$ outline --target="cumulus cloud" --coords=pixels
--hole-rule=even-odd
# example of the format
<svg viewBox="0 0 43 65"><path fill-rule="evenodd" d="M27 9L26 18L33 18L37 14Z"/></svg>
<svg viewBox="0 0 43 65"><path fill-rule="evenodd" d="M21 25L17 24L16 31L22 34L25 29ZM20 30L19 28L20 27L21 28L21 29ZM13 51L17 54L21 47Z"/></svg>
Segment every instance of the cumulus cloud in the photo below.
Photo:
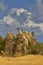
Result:
<svg viewBox="0 0 43 65"><path fill-rule="evenodd" d="M7 25L11 25L14 21L14 18L10 16L6 16L3 18L3 22L7 24Z"/></svg>
<svg viewBox="0 0 43 65"><path fill-rule="evenodd" d="M31 13L27 10L22 8L18 9L16 8L12 8L14 9L11 9L9 13L14 14L15 12L17 16L18 14L18 16L23 13L31 15Z"/></svg>
<svg viewBox="0 0 43 65"><path fill-rule="evenodd" d="M35 27L40 27L41 31L43 31L43 23L35 23L32 21L30 21L24 24L26 26L32 27L30 26Z"/></svg>
<svg viewBox="0 0 43 65"><path fill-rule="evenodd" d="M37 23L33 20L32 15L32 13L25 9L21 8L17 9L18 8L14 8L10 10L7 16L4 16L3 19L0 19L0 34L5 35L8 31L11 32L16 33L17 28L19 28L19 27L23 29L24 30L30 31L34 31L36 35L41 35L43 32L43 23Z"/></svg>

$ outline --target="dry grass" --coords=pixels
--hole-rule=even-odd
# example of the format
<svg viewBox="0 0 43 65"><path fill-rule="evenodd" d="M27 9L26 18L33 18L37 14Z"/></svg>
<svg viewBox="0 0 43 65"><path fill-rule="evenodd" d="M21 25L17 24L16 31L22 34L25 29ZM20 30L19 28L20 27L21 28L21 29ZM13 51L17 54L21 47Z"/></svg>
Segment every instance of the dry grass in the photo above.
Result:
<svg viewBox="0 0 43 65"><path fill-rule="evenodd" d="M13 57L15 58L11 57L12 58L6 57L1 57L0 55L0 65L43 65L43 56L39 55L26 55L28 56L18 57Z"/></svg>

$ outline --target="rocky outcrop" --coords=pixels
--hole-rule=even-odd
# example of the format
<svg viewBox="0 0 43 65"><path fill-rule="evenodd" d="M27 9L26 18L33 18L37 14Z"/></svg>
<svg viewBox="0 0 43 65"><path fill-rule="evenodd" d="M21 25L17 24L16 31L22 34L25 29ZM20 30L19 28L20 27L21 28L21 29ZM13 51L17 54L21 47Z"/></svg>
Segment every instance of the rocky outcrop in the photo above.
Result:
<svg viewBox="0 0 43 65"><path fill-rule="evenodd" d="M13 33L8 32L6 35L6 41L5 50L5 54L8 56L12 55L13 53L12 54L13 46L15 43L14 38L15 40L15 35L11 34Z"/></svg>
<svg viewBox="0 0 43 65"><path fill-rule="evenodd" d="M26 55L27 53L28 41L26 38L26 37L22 31L20 29L16 37L17 39L17 43L16 41L17 47L16 49L17 55L21 56L22 55ZM19 51L20 55L18 53Z"/></svg>
<svg viewBox="0 0 43 65"><path fill-rule="evenodd" d="M8 56L19 56L26 55L30 49L29 48L29 44L35 45L36 43L36 42L33 37L31 33L29 32L24 32L20 29L19 29L17 34L15 35L9 32L6 34L6 40L5 51L5 55Z"/></svg>
<svg viewBox="0 0 43 65"><path fill-rule="evenodd" d="M28 40L29 43L33 45L37 44L36 43L35 39L31 33L29 32L24 32L25 35Z"/></svg>

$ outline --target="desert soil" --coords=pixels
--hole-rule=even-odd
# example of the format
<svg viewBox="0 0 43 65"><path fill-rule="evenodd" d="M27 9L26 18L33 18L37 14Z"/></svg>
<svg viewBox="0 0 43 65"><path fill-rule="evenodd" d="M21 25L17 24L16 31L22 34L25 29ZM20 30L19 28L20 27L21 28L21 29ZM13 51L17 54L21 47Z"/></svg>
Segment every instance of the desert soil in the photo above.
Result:
<svg viewBox="0 0 43 65"><path fill-rule="evenodd" d="M39 55L26 55L28 56L16 57L4 57L0 56L0 65L43 65L43 56Z"/></svg>

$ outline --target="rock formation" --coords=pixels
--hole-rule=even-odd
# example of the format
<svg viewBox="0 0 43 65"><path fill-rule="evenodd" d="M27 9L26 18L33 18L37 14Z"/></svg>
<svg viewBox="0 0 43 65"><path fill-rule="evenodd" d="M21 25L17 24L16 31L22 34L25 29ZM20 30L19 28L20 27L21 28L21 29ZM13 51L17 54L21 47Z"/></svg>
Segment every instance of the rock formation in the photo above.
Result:
<svg viewBox="0 0 43 65"><path fill-rule="evenodd" d="M9 32L7 33L6 38L6 39L5 52L6 56L13 56L11 55L15 56L19 56L26 55L28 53L29 49L29 44L31 44L35 45L36 43L36 42L33 37L31 33L29 32L24 32L20 29L19 29L17 34L15 35Z"/></svg>
<svg viewBox="0 0 43 65"><path fill-rule="evenodd" d="M19 30L17 36L16 35L17 40L16 45L17 43L17 51L16 49L17 55L19 55L19 56L27 54L27 52L28 40L27 40L25 35L24 34L21 30ZM18 54L19 52L20 54L20 55Z"/></svg>
<svg viewBox="0 0 43 65"><path fill-rule="evenodd" d="M12 48L13 50L13 44L15 44L14 38L16 37L11 33L9 31L6 36L6 42L5 49L5 53L8 57L9 56L13 54L12 51L13 53Z"/></svg>

